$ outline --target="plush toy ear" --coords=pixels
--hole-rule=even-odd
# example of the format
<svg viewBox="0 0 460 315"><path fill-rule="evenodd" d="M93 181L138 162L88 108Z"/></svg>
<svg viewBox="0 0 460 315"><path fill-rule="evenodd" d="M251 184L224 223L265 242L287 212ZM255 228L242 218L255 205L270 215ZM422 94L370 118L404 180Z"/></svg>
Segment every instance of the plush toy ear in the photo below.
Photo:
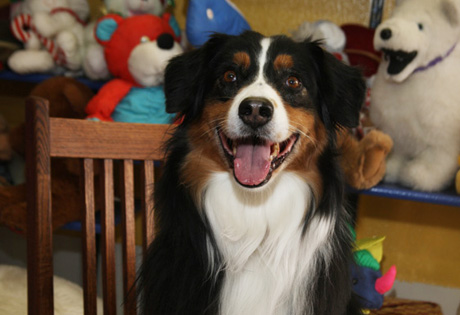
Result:
<svg viewBox="0 0 460 315"><path fill-rule="evenodd" d="M181 31L178 23L175 17L169 13L164 13L162 17L162 19L166 21L170 25L174 32L177 38L180 38L181 36Z"/></svg>
<svg viewBox="0 0 460 315"><path fill-rule="evenodd" d="M194 119L201 111L205 96L205 92L209 90L211 85L208 64L218 49L229 36L221 34L216 34L204 45L200 49L195 49L173 58L169 63L165 71L165 80L164 87L166 99L166 111L169 113L177 113L185 118L184 122Z"/></svg>
<svg viewBox="0 0 460 315"><path fill-rule="evenodd" d="M121 16L114 14L108 14L102 18L98 21L95 29L95 37L98 42L102 45L104 46L111 38L113 34L118 27L120 23L123 19Z"/></svg>
<svg viewBox="0 0 460 315"><path fill-rule="evenodd" d="M357 126L359 122L359 113L364 103L366 86L361 71L356 68L348 66L329 53L325 51L316 43L306 42L312 48L315 61L318 63L317 74L319 91L318 92L319 102L321 105L320 113L324 123L328 126L338 127L338 125L351 128Z"/></svg>
<svg viewBox="0 0 460 315"><path fill-rule="evenodd" d="M459 20L458 11L455 5L452 1L448 0L445 0L441 2L441 9L447 20L451 25L455 27L459 24Z"/></svg>

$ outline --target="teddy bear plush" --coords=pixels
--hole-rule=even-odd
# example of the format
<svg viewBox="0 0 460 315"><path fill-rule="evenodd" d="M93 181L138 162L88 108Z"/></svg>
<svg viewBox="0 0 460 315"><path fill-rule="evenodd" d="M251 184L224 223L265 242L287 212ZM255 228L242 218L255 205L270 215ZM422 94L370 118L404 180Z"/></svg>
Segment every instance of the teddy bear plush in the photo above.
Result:
<svg viewBox="0 0 460 315"><path fill-rule="evenodd" d="M94 36L94 29L97 22L91 22L86 29L87 31L85 36L86 40L86 50L83 62L83 69L86 76L93 80L106 80L110 78L110 74L105 60L103 47L99 44ZM162 0L105 0L102 8L103 14L107 14L107 12L119 14L124 17L146 14L153 14L159 16L163 14L168 6L168 1Z"/></svg>
<svg viewBox="0 0 460 315"><path fill-rule="evenodd" d="M84 35L85 23L89 16L89 7L86 0L58 0L54 1L34 0L26 0L17 11L17 15L12 18L11 27L14 36L20 41L24 43L25 49L14 52L8 59L8 65L14 71L21 74L32 73L51 72L56 66L61 66L71 71L81 70L83 56L85 52Z"/></svg>
<svg viewBox="0 0 460 315"><path fill-rule="evenodd" d="M392 148L393 144L392 140L387 134L375 129L370 130L361 140L350 130L343 129L338 131L337 143L340 150L340 164L347 184L352 187L359 190L364 189L368 189L378 184L384 176L386 168L385 160Z"/></svg>
<svg viewBox="0 0 460 315"><path fill-rule="evenodd" d="M374 47L383 53L384 57L378 69L373 86L371 98L370 116L376 127L390 135L394 142L394 147L388 158L385 181L392 183L399 183L412 188L427 191L435 191L443 189L452 184L457 166L457 158L460 152L460 95L458 88L460 61L460 48L458 44L460 37L460 7L457 0L400 0L391 17L377 27L374 38Z"/></svg>
<svg viewBox="0 0 460 315"><path fill-rule="evenodd" d="M53 214L52 221L54 230L66 223L80 219L80 204L81 198L79 194L80 188L80 165L78 161L73 159L52 159L51 163L52 175L52 200ZM42 97L50 101L49 113L51 117L84 119L85 115L84 108L94 94L87 86L72 78L62 77L54 77L39 84L31 91L31 95ZM15 230L26 232L26 198L27 192L25 183L11 186L0 187L0 224L4 224ZM18 154L24 156L25 148L25 126L23 124L10 129L9 142L12 149Z"/></svg>
<svg viewBox="0 0 460 315"><path fill-rule="evenodd" d="M107 121L154 123L170 123L174 116L165 112L165 99L162 85L165 67L169 59L183 51L179 43L180 38L169 23L171 17L168 13L160 17L148 14L123 18L114 14L105 16L96 26L96 38L104 46L105 58L110 72L115 78L103 86L91 100L86 108L89 119Z"/></svg>

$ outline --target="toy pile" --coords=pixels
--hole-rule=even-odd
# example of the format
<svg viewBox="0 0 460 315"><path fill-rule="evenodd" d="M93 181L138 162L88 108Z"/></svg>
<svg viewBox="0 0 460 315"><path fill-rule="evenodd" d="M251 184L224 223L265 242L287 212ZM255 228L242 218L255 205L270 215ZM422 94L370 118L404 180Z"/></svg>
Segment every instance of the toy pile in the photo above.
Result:
<svg viewBox="0 0 460 315"><path fill-rule="evenodd" d="M68 222L80 220L80 204L81 200L80 191L80 165L77 160L69 159L51 159L52 199L53 215L52 219L53 229L57 229ZM50 116L54 117L84 119L85 115L84 110L87 103L93 96L93 92L85 85L71 78L61 77L54 77L39 84L32 90L31 95L37 96L50 100ZM26 183L13 182L6 186L0 187L0 223L5 225L16 231L26 233L26 198L27 194ZM25 126L22 124L10 130L2 143L1 151L11 154L12 150L23 159L25 150Z"/></svg>
<svg viewBox="0 0 460 315"><path fill-rule="evenodd" d="M24 0L16 2L11 5L11 22L10 26L12 33L17 40L23 43L23 49L18 49L9 57L7 62L10 69L15 72L21 74L41 73L62 74L69 76L79 76L83 74L92 80L107 80L111 76L106 64L103 49L97 41L93 32L98 21L90 19L88 0L59 0L55 1L35 0ZM156 0L105 0L100 9L100 15L109 12L115 12L121 16L132 16L150 14L159 16L164 13L170 1Z"/></svg>

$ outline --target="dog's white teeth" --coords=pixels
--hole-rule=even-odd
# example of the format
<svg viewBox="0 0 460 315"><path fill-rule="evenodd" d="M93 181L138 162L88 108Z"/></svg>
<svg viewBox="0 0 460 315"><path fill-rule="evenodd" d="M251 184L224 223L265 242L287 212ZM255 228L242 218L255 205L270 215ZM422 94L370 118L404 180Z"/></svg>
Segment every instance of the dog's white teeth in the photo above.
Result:
<svg viewBox="0 0 460 315"><path fill-rule="evenodd" d="M275 143L272 147L273 152L272 153L270 156L270 161L271 161L277 157L280 151L280 148L279 143Z"/></svg>
<svg viewBox="0 0 460 315"><path fill-rule="evenodd" d="M233 156L236 156L237 150L237 146L235 142L233 145Z"/></svg>

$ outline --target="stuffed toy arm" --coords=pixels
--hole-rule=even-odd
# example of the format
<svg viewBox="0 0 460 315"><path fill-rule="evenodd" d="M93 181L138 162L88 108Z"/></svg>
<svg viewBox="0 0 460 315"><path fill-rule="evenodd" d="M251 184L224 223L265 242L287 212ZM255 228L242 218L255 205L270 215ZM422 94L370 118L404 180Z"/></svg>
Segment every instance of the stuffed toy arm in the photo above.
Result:
<svg viewBox="0 0 460 315"><path fill-rule="evenodd" d="M89 102L85 110L88 115L86 119L91 119L105 121L114 121L111 117L114 110L121 100L128 94L130 90L133 86L133 84L119 79L114 79L103 86L99 91Z"/></svg>
<svg viewBox="0 0 460 315"><path fill-rule="evenodd" d="M38 12L33 15L33 19L35 26L37 30L41 35L49 38L54 37L60 32L67 29L71 28L77 21L76 17L71 14L67 11L60 11L52 14L45 12Z"/></svg>

